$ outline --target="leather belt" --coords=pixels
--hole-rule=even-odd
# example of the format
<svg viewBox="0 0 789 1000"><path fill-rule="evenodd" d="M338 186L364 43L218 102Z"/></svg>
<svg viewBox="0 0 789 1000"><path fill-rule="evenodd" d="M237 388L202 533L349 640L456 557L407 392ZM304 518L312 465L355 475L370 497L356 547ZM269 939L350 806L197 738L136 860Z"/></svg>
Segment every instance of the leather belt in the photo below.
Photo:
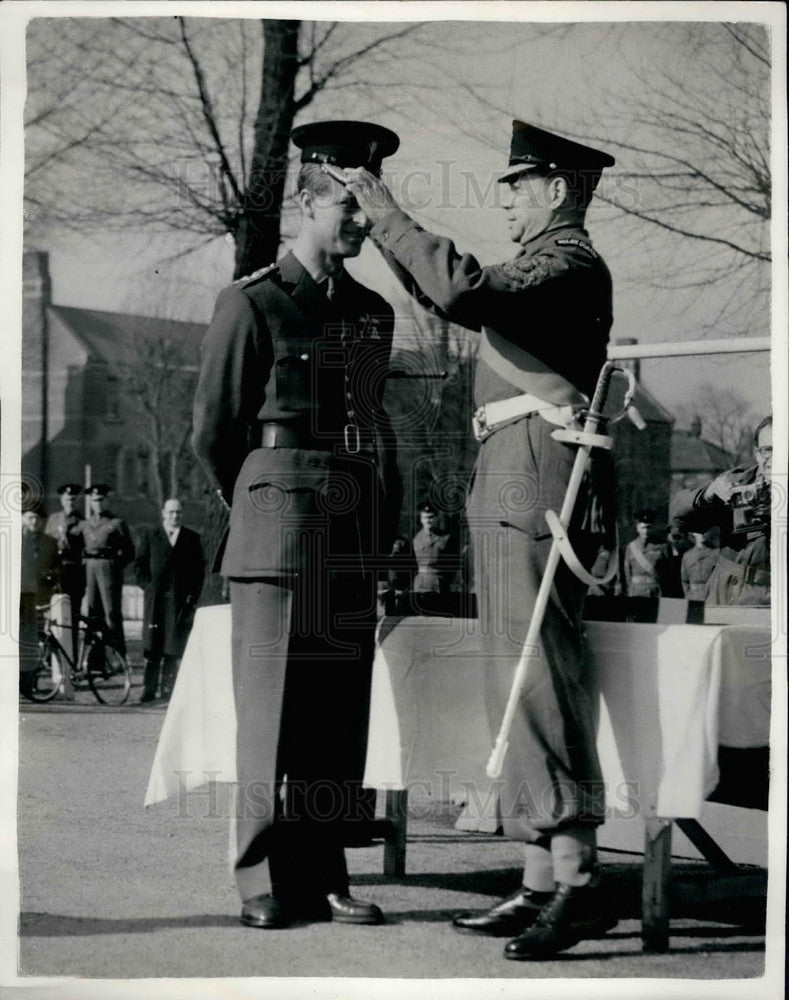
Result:
<svg viewBox="0 0 789 1000"><path fill-rule="evenodd" d="M562 427L570 427L579 408L570 405L558 406L547 402L531 394L527 393L504 400L485 404L477 409L472 418L474 433L477 440L482 441L505 423L515 418L533 413L537 413L547 421Z"/></svg>
<svg viewBox="0 0 789 1000"><path fill-rule="evenodd" d="M84 558L107 559L112 559L115 554L114 550L109 548L100 550L92 552L85 552L83 555Z"/></svg>
<svg viewBox="0 0 789 1000"><path fill-rule="evenodd" d="M351 455L363 452L372 452L374 448L374 436L371 430L357 427L356 425L345 425L342 436L336 435L319 437L299 427L277 422L264 422L262 426L260 448L286 448L307 450L344 451Z"/></svg>

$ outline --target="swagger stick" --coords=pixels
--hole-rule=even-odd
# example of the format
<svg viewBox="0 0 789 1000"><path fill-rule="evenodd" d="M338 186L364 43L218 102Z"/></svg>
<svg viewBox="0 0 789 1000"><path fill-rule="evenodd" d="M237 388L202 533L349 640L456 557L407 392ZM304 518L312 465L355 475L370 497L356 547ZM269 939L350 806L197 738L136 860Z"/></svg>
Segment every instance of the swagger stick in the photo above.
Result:
<svg viewBox="0 0 789 1000"><path fill-rule="evenodd" d="M560 560L560 543L554 536L521 655L516 667L511 690L499 733L486 768L488 778L500 777L508 745L508 738L526 676L531 651L539 641L540 633L556 571ZM579 445L560 514L560 522L565 528L569 525L592 448L601 443L601 438L596 433L603 416L603 411L613 373L618 367L615 362L607 361L601 370L591 405L587 413L582 434L575 436Z"/></svg>

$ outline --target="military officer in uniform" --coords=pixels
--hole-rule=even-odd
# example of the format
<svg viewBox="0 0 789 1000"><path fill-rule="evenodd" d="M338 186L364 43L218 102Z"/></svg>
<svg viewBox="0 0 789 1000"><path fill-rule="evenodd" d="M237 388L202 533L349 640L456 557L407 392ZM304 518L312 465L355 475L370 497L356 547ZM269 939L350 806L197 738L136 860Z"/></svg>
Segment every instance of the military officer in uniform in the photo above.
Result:
<svg viewBox="0 0 789 1000"><path fill-rule="evenodd" d="M720 551L718 547L713 544L710 531L706 532L691 532L693 547L682 555L681 566L681 579L684 594L687 600L704 601L707 595L707 584L718 561Z"/></svg>
<svg viewBox="0 0 789 1000"><path fill-rule="evenodd" d="M85 585L84 569L82 561L83 536L77 529L84 519L75 506L76 497L82 492L82 486L74 483L65 483L56 490L60 499L61 510L54 512L49 516L44 530L46 534L55 539L61 568L60 573L61 587L69 599L72 631L73 659L77 663L78 639L78 622Z"/></svg>
<svg viewBox="0 0 789 1000"><path fill-rule="evenodd" d="M353 197L326 171L363 164L375 173L400 142L394 133L373 124L342 121L305 125L294 130L293 141L302 151L297 195L302 225L292 249L274 265L221 291L205 340L194 409L194 448L215 487L230 507L230 526L220 572L230 580L234 688L237 717L238 808L235 823L235 876L242 903L241 922L256 928L280 928L294 919L325 919L354 924L378 924L383 918L378 906L351 898L343 846L361 840L360 821L371 817L372 798L361 786L365 757L376 608L376 568L385 566L399 512L400 487L391 425L381 404L393 333L393 310L381 297L353 280L342 262L359 254L370 224Z"/></svg>
<svg viewBox="0 0 789 1000"><path fill-rule="evenodd" d="M573 448L553 440L551 431L570 422L591 396L604 359L612 316L610 274L584 229L585 211L603 170L614 162L611 156L520 121L514 121L509 165L500 178L510 236L519 253L507 263L484 267L470 254L460 254L450 240L427 232L398 207L387 187L364 170L355 171L349 188L374 223L370 235L403 283L420 302L452 321L482 332L475 382L476 432L480 445L466 511L472 543L481 640L488 663L487 679L492 734L498 731L551 543L544 511L560 509L575 456ZM530 660L529 673L503 767L500 801L505 835L525 842L524 882L513 895L483 914L459 914L453 922L458 930L515 937L505 946L505 958L520 960L546 957L617 923L598 881L595 828L602 822L601 774L595 747L593 704L583 667L581 614L585 588L563 564L558 571L542 630L542 646ZM588 489L569 528L576 548L590 566L610 525Z"/></svg>
<svg viewBox="0 0 789 1000"><path fill-rule="evenodd" d="M85 573L87 615L103 619L109 635L114 641L119 651L125 655L126 650L122 616L122 588L124 567L134 558L134 546L127 523L107 509L107 497L112 488L104 484L96 484L85 490L90 504L89 516L73 529L82 536Z"/></svg>
<svg viewBox="0 0 789 1000"><path fill-rule="evenodd" d="M635 512L636 536L626 547L624 556L623 565L627 597L659 597L660 589L656 566L662 554L662 546L649 535L655 520L655 513L649 509Z"/></svg>
<svg viewBox="0 0 789 1000"><path fill-rule="evenodd" d="M412 540L412 547L417 566L417 572L412 585L413 593L446 593L449 589L454 574L447 564L451 552L450 547L451 543L450 534L436 530L437 511L431 503L422 504L419 512L421 527Z"/></svg>

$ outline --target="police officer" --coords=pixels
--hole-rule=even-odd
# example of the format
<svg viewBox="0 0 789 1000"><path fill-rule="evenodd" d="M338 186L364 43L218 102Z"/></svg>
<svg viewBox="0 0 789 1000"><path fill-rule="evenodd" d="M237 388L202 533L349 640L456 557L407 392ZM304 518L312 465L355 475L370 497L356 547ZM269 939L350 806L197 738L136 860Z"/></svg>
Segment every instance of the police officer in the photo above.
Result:
<svg viewBox="0 0 789 1000"><path fill-rule="evenodd" d="M450 534L436 530L437 509L431 504L427 502L420 507L419 515L421 527L412 540L412 547L417 566L417 572L412 585L414 593L426 594L431 593L442 594L448 591L453 575L447 564L450 553Z"/></svg>
<svg viewBox="0 0 789 1000"><path fill-rule="evenodd" d="M121 653L126 652L122 615L122 588L124 567L134 558L134 546L127 523L110 511L107 506L107 497L112 488L104 484L96 484L85 490L90 506L89 516L73 529L82 536L86 592L87 614L92 617L103 618L108 633Z"/></svg>
<svg viewBox="0 0 789 1000"><path fill-rule="evenodd" d="M627 597L659 597L660 589L656 565L662 554L662 546L649 535L655 521L655 513L650 510L635 511L636 537L626 546L623 565Z"/></svg>
<svg viewBox="0 0 789 1000"><path fill-rule="evenodd" d="M373 173L400 143L394 132L368 123L341 121L300 126L291 138L302 151L297 195L302 224L293 248L274 265L221 291L204 343L194 410L194 448L214 485L231 509L229 533L220 572L230 579L237 734L238 804L235 826L235 876L242 902L241 923L258 928L280 928L296 918L371 925L384 919L378 906L351 898L343 845L362 839L359 820L371 818L372 797L360 787L365 758L376 605L376 566L385 566L398 517L400 489L392 429L381 402L395 322L389 304L348 275L342 262L359 254L370 224L354 199L328 171L364 164Z"/></svg>
<svg viewBox="0 0 789 1000"><path fill-rule="evenodd" d="M56 490L60 500L61 509L49 515L45 528L45 533L56 540L60 564L60 577L62 589L69 598L72 632L73 661L77 663L78 641L78 623L82 600L85 589L85 580L82 559L83 536L77 529L84 519L75 506L76 497L82 492L82 486L74 483L64 483Z"/></svg>
<svg viewBox="0 0 789 1000"><path fill-rule="evenodd" d="M671 507L672 515L683 528L692 531L704 531L715 525L720 529L721 548L717 562L707 584L707 602L714 605L735 606L769 606L771 589L770 546L770 522L772 463L772 416L767 415L758 425L753 437L754 463L728 470L701 488L681 490L674 498Z"/></svg>
<svg viewBox="0 0 789 1000"><path fill-rule="evenodd" d="M477 436L481 441L466 515L472 540L481 637L488 664L492 733L498 730L551 543L545 509L560 510L575 452L550 436L557 425L566 425L591 396L604 359L612 319L610 274L584 229L586 207L604 168L614 164L611 156L523 122L514 121L509 166L499 179L505 186L504 206L511 239L518 245L518 254L507 263L483 267L472 255L459 253L450 240L425 231L397 206L387 187L364 170L356 171L350 189L375 224L370 235L401 280L417 299L452 321L482 332L475 384ZM500 800L505 835L525 841L524 881L516 893L484 914L460 914L453 922L460 931L516 936L505 947L506 958L521 960L548 956L588 936L597 936L617 922L598 884L595 829L603 820L592 702L581 659L583 587L563 565L559 570L543 626L541 648L530 660L528 681L506 754ZM590 565L610 524L599 523L600 506L581 502L570 529L576 548Z"/></svg>

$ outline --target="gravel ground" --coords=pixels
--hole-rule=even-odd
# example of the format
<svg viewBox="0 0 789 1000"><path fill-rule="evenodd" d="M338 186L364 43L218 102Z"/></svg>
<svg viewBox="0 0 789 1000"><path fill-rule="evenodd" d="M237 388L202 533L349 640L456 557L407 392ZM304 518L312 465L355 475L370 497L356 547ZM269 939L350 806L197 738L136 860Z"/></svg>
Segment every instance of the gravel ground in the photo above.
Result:
<svg viewBox="0 0 789 1000"><path fill-rule="evenodd" d="M378 902L387 914L387 925L370 928L315 923L272 933L243 928L237 920L239 906L226 862L228 843L228 790L219 785L213 798L198 793L143 809L142 800L163 714L163 707L102 708L85 692L75 705L20 706L19 834L21 895L19 975L98 979L254 977L394 977L402 980L656 978L711 980L756 978L764 972L763 905L749 899L702 907L675 903L669 954L643 954L639 934L640 857L620 854L605 855L621 916L619 926L602 940L583 942L557 960L528 964L503 961L501 940L457 935L446 924L456 909L485 907L517 885L517 846L493 835L459 833L452 825L457 811L445 803L416 802L410 819L407 876L396 881L382 876L382 847L374 846L348 852L355 895ZM674 866L678 883L705 875L705 865L685 861ZM642 998L663 993L639 989L632 994ZM423 992L403 984L402 997ZM140 667L131 697L139 696ZM475 998L494 994L480 986Z"/></svg>

